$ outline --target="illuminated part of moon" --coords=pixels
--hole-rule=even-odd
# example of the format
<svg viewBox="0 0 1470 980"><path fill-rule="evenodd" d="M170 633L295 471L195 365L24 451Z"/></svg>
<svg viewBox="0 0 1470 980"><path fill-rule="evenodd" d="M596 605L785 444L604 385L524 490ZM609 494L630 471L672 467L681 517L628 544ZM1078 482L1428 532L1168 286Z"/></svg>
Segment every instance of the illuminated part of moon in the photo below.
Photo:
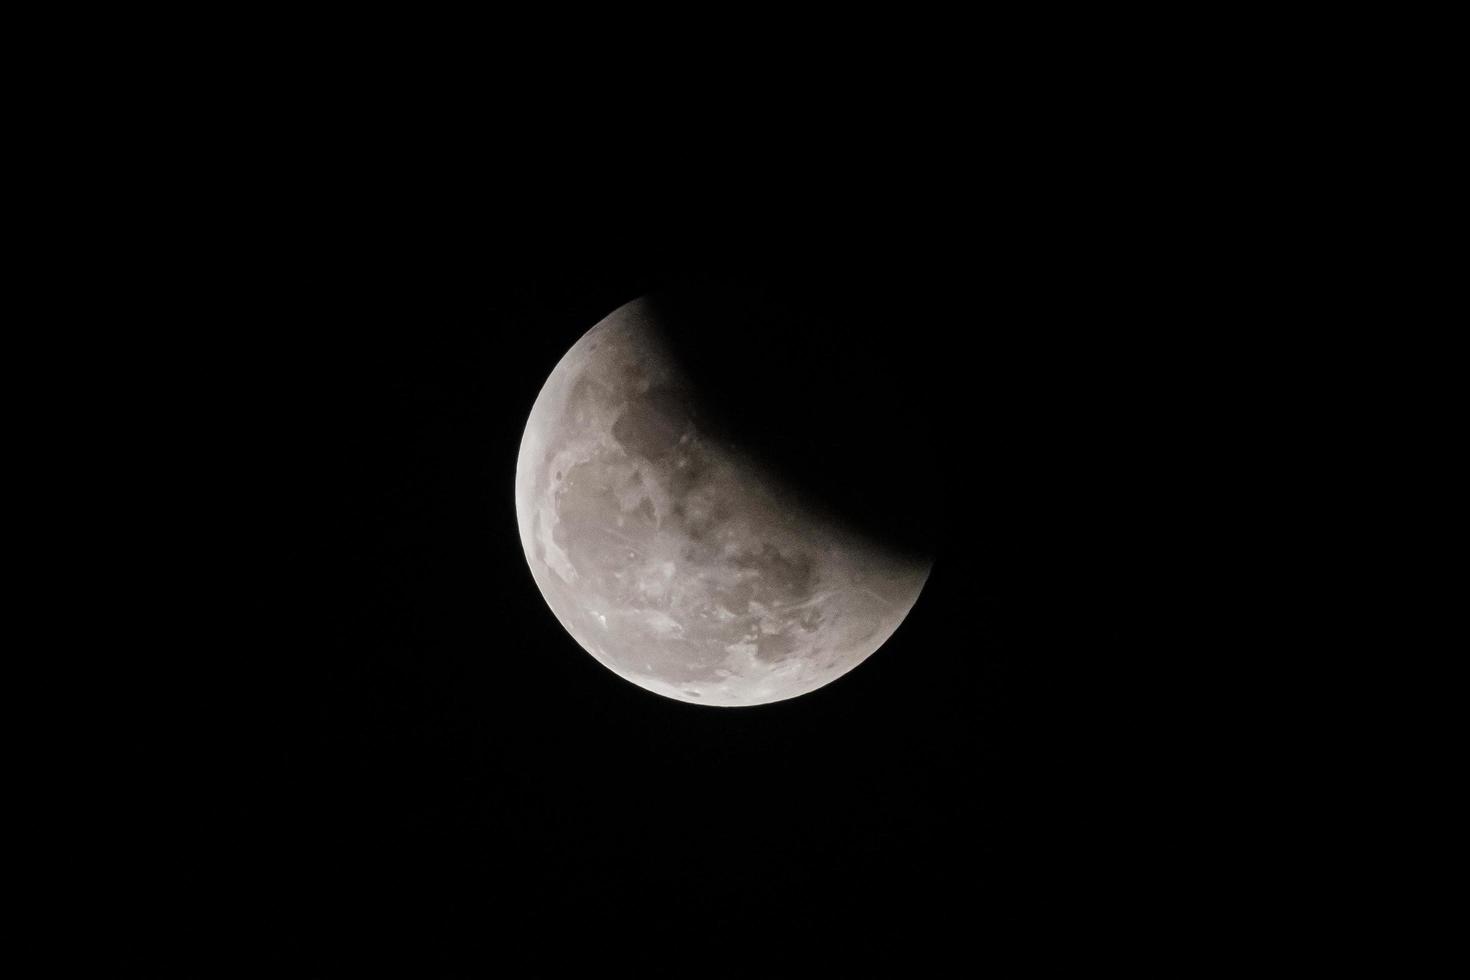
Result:
<svg viewBox="0 0 1470 980"><path fill-rule="evenodd" d="M890 637L913 606L929 573L929 563L901 556L805 506L733 446L717 442L697 426L693 392L662 344L651 304L639 299L618 309L586 333L556 365L532 408L521 444L516 473L516 506L522 544L535 581L555 616L576 641L612 672L650 691L690 703L723 706L753 705L792 698L827 684L862 662Z"/></svg>

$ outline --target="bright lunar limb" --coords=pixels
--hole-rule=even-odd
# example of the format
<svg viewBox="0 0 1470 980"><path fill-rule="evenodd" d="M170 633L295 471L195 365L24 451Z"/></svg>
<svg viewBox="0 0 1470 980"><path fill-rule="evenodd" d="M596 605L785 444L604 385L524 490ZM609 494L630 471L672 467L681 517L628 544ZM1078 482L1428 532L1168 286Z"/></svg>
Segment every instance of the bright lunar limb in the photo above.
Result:
<svg viewBox="0 0 1470 980"><path fill-rule="evenodd" d="M650 691L690 703L723 706L753 705L791 698L823 686L864 661L892 635L916 601L929 573L930 562L904 557L805 506L741 452L700 430L689 384L665 349L651 303L639 299L618 309L586 333L555 366L532 409L519 450L515 494L521 541L535 581L557 619L578 643L614 673Z"/></svg>

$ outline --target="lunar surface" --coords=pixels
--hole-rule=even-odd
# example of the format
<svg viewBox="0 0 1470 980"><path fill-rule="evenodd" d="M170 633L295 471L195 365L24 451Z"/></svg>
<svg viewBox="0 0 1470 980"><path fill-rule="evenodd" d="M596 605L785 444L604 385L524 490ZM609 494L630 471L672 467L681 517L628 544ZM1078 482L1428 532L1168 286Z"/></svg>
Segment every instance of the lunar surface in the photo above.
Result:
<svg viewBox="0 0 1470 980"><path fill-rule="evenodd" d="M650 691L683 701L714 706L745 706L792 698L827 684L867 658L890 637L913 606L929 574L929 562L901 556L809 507L737 448L700 429L696 394L664 346L652 304L640 299L618 309L586 333L555 367L532 408L520 448L515 489L520 536L533 577L555 616L576 641L612 672ZM756 381L749 395L765 398Z"/></svg>

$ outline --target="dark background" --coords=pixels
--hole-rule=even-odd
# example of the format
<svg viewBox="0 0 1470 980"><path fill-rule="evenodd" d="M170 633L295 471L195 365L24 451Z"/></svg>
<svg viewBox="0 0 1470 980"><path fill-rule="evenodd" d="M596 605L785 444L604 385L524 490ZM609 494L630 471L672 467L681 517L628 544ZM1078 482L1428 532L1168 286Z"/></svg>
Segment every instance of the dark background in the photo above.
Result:
<svg viewBox="0 0 1470 980"><path fill-rule="evenodd" d="M217 801L244 829L200 849L199 880L223 887L273 956L322 972L401 957L427 977L530 957L546 964L582 954L680 970L699 962L758 971L778 950L805 952L814 964L937 961L1009 939L1086 948L1106 936L1180 934L1216 916L1220 820L1211 795L1209 705L1218 622L1194 614L1219 477L1201 459L1212 416L1197 394L1210 380L1223 305L1180 205L1141 204L1133 174L1084 171L1046 154L979 172L930 164L855 173L833 164L708 172L666 166L635 181L574 166L496 175L341 152L334 150L244 192L246 260L239 345L265 364L245 411L264 448L259 494L266 554L244 574L261 643L238 666L252 680L249 779ZM576 338L617 306L656 289L683 293L688 309L718 309L724 296L785 311L727 350L734 326L690 318L685 352L719 366L710 390L738 396L744 378L782 398L739 415L743 432L836 506L907 543L933 540L938 562L901 631L859 669L807 697L747 710L711 710L650 695L601 668L558 625L532 581L518 538L511 481L523 423L547 374Z"/></svg>

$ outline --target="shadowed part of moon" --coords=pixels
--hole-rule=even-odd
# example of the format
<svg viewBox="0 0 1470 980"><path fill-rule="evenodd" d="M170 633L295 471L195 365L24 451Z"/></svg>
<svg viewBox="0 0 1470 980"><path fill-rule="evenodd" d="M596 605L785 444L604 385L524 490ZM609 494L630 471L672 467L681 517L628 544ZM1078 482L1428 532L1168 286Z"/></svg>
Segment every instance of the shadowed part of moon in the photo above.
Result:
<svg viewBox="0 0 1470 980"><path fill-rule="evenodd" d="M792 497L770 473L701 424L694 391L661 337L653 307L640 299L617 310L582 337L556 366L535 402L523 437L516 473L516 504L522 544L535 580L554 614L579 644L615 673L651 691L688 702L726 706L761 704L805 694L852 669L884 643L911 609L928 575L929 561L894 552Z"/></svg>

